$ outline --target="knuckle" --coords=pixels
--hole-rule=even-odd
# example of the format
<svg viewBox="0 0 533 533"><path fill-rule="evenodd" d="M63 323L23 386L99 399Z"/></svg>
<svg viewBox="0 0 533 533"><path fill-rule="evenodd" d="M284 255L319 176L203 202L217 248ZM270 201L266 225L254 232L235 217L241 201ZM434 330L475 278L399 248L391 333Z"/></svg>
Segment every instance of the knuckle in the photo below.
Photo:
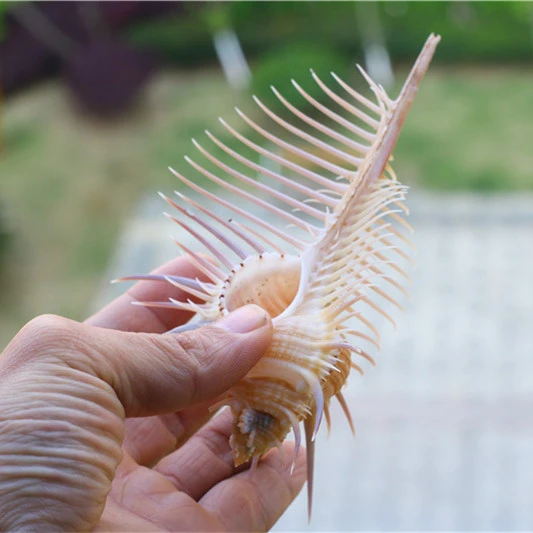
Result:
<svg viewBox="0 0 533 533"><path fill-rule="evenodd" d="M199 390L205 382L212 379L216 373L218 381L223 378L230 360L228 353L233 352L234 344L231 334L219 329L206 326L199 329L193 332L187 332L180 336L179 343L186 348L191 360L191 370L194 376L195 384Z"/></svg>
<svg viewBox="0 0 533 533"><path fill-rule="evenodd" d="M173 343L181 352L185 364L181 365L180 364L182 375L186 377L186 381L189 385L189 402L194 403L197 392L200 386L200 379L202 363L202 348L192 335L183 334L181 335L177 335Z"/></svg>
<svg viewBox="0 0 533 533"><path fill-rule="evenodd" d="M194 352L195 348L193 344L186 339L182 339L180 335L171 336L167 335L149 335L148 338L165 367L174 370L167 374L168 378L178 381L179 383L191 381L194 377L197 372L198 362Z"/></svg>
<svg viewBox="0 0 533 533"><path fill-rule="evenodd" d="M28 322L22 331L27 331L25 332L39 335L49 331L59 331L65 329L68 319L52 314L44 314L34 318Z"/></svg>
<svg viewBox="0 0 533 533"><path fill-rule="evenodd" d="M214 353L222 340L210 334L210 328L206 328L202 327L195 331L181 333L173 336L168 339L170 341L167 345L167 350L171 353L174 358L179 355L187 362L187 366L196 372L204 368L212 365L214 358Z"/></svg>
<svg viewBox="0 0 533 533"><path fill-rule="evenodd" d="M175 335L174 339L174 344L178 345L180 350L186 354L195 358L198 351L199 345L197 335L193 335L186 333Z"/></svg>
<svg viewBox="0 0 533 533"><path fill-rule="evenodd" d="M60 342L62 346L67 347L73 343L76 339L75 330L75 322L62 317L50 314L46 314L34 318L23 327L15 339L16 343L16 348L15 353L21 358L26 360L34 358L47 352L51 348L57 346Z"/></svg>
<svg viewBox="0 0 533 533"><path fill-rule="evenodd" d="M198 365L196 359L192 354L188 344L181 342L178 335L147 335L146 338L153 349L152 353L157 363L159 370L159 383L161 390L172 390L179 391L179 395L184 406L192 403L195 395L198 371Z"/></svg>
<svg viewBox="0 0 533 533"><path fill-rule="evenodd" d="M152 367L157 366L161 390L179 390L180 402L184 405L192 405L221 392L228 381L226 367L228 363L227 352L232 342L232 335L218 329L207 327L184 333L163 335L148 334L144 337L149 344L145 348L152 358ZM140 365L146 368L145 364Z"/></svg>
<svg viewBox="0 0 533 533"><path fill-rule="evenodd" d="M74 332L74 323L66 318L50 314L44 314L33 319L25 326L21 332L26 338L29 341L36 341L40 343L50 341L48 340L68 337L72 336Z"/></svg>
<svg viewBox="0 0 533 533"><path fill-rule="evenodd" d="M195 403L201 397L206 385L206 380L210 377L220 355L220 345L225 343L223 339L224 333L213 336L210 328L199 328L198 330L174 335L155 336L151 339L156 345L158 351L166 360L171 368L176 369L167 376L180 384L182 392L186 395L189 403Z"/></svg>

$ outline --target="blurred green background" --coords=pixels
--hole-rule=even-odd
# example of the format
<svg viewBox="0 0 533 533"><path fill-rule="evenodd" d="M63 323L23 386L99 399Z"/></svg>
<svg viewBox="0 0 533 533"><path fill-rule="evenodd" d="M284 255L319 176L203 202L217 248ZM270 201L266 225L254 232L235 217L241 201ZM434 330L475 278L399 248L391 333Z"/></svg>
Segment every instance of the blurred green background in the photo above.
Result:
<svg viewBox="0 0 533 533"><path fill-rule="evenodd" d="M0 345L4 345L25 321L45 311L83 320L100 285L120 234L144 194L173 190L178 183L166 169L169 164L181 169L184 154L191 152L190 137L203 138L204 128L213 128L228 144L233 144L216 125L216 117L222 115L235 125L233 108L236 104L260 122L264 119L250 98L254 92L279 111L268 87L273 84L295 104L305 106L288 81L292 77L320 99L308 70L311 66L325 79L331 69L363 92L364 85L354 63L366 64L370 47L377 46L391 64L394 77L388 92L394 97L430 31L443 36L436 57L402 133L395 154L397 176L414 187L443 191L463 190L487 193L533 189L533 4L516 2L323 2L153 3L150 13L144 13L137 2L90 4L72 14L72 6L44 2L36 4L0 4L0 71L5 95L0 106ZM214 46L214 38L226 29L238 38L252 74L250 83L239 89L231 85L223 74ZM8 76L10 64L27 73L35 58L17 56L30 46L12 37L17 32L52 54L41 74L18 84ZM105 54L106 42L149 54L151 68L135 77L119 55ZM120 106L100 105L118 87L125 88L124 98L115 94ZM95 42L104 43L104 53L88 54Z"/></svg>

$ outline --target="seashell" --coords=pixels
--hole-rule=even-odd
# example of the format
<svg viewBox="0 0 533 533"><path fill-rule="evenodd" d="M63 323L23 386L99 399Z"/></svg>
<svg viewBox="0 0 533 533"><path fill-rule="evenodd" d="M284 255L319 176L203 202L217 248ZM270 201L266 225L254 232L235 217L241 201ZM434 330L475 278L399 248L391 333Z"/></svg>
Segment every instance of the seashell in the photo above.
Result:
<svg viewBox="0 0 533 533"><path fill-rule="evenodd" d="M398 262L409 258L409 242L403 231L410 228L403 220L406 187L398 182L389 162L402 125L440 38L430 34L398 98L394 100L359 67L375 96L375 101L368 100L332 73L334 79L350 98L350 102L328 87L312 70L312 77L329 98L353 118L352 122L313 98L293 80L297 91L327 119L327 124L299 110L272 87L277 98L298 119L311 128L304 131L276 114L255 97L256 103L276 125L292 135L295 141L286 141L269 132L237 109L237 113L251 129L281 151L272 151L246 138L221 118L222 125L246 147L295 175L290 178L237 152L207 131L207 137L236 164L229 166L193 139L194 145L216 171L187 157L186 161L202 176L233 193L234 201L221 198L175 170L170 169L183 184L232 215L229 220L179 191L180 203L161 195L181 216L168 216L204 246L217 262L212 262L178 242L209 281L171 276L130 276L121 279L149 279L167 282L191 294L189 301L140 302L144 305L190 310L204 321L213 321L247 303L257 303L272 315L274 327L273 343L261 361L229 391L222 403L230 406L234 419L231 441L236 466L252 460L252 468L271 447L279 446L292 429L295 437L295 455L300 445L300 422L304 423L307 452L309 510L312 499L314 441L324 415L329 426L329 403L334 396L340 402L353 432L353 423L341 390L353 368L362 374L362 369L353 357L375 362L362 345L380 347L380 334L368 316L369 309L394 322L382 306L386 302L401 308L394 293L405 293L406 272ZM260 215L261 210L277 218L280 224L272 224ZM265 177L269 181L258 181L250 176L250 170ZM237 186L227 181L218 174L235 178ZM320 137L308 132L318 130ZM254 213L246 204L255 205ZM328 123L340 126L334 130Z"/></svg>

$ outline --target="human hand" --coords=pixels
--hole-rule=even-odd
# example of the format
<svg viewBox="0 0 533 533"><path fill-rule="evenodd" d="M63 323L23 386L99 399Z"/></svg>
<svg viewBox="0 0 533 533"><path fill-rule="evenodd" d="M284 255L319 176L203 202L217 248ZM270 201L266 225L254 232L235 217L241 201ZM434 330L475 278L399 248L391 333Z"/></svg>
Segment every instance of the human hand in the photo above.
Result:
<svg viewBox="0 0 533 533"><path fill-rule="evenodd" d="M158 335L184 322L189 317L186 312L131 306L131 300L152 300L184 297L182 291L157 282L142 282L83 324L52 315L34 319L19 332L0 357L0 530L66 531L95 530L106 531L158 531L265 530L271 527L299 492L305 480L304 456L300 451L292 476L277 450L271 450L258 464L254 472L236 471L228 442L231 429L231 413L225 412L211 419L209 405L252 367L269 346L272 326L267 315L255 305L243 308L216 324L179 334ZM185 258L179 258L162 267L158 272L193 277L199 274ZM292 443L284 443L284 456L292 457Z"/></svg>

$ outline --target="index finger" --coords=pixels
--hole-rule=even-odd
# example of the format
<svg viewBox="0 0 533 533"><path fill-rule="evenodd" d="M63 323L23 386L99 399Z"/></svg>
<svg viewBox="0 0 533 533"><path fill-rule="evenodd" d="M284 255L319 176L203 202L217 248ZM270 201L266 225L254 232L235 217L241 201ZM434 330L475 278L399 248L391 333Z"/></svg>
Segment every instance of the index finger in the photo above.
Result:
<svg viewBox="0 0 533 533"><path fill-rule="evenodd" d="M132 305L132 301L166 301L169 297L182 301L192 297L188 293L166 282L154 281L140 281L122 295L84 322L90 325L124 331L155 333L162 333L185 322L191 318L192 314L186 311L168 308L161 308L145 307ZM206 279L194 265L188 256L182 256L170 261L153 271L152 274L177 275L184 277Z"/></svg>

